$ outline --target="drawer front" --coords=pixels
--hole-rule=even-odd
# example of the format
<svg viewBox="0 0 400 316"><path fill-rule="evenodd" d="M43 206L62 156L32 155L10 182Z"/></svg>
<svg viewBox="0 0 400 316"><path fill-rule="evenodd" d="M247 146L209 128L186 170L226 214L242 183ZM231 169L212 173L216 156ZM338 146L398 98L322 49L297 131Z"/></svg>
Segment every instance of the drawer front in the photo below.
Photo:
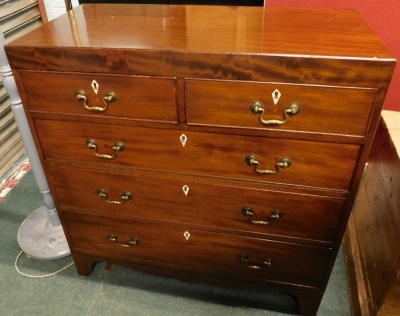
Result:
<svg viewBox="0 0 400 316"><path fill-rule="evenodd" d="M331 244L336 236L336 231L340 222L345 201L341 199L277 191L260 190L240 187L235 187L151 178L140 177L62 168L52 166L50 170L53 181L59 209L63 212L80 209L96 213L103 212L115 215L129 216L145 220L160 221L174 225L202 226L216 230L233 231L240 234L244 234L248 232L258 235L283 236L291 238L300 238L308 241L313 240ZM126 192L131 193L131 199L124 201L123 197Z"/></svg>
<svg viewBox="0 0 400 316"><path fill-rule="evenodd" d="M358 157L359 147L355 145L324 143L305 141L259 138L194 132L185 132L185 147L181 142L182 131L94 124L86 123L74 123L61 121L35 120L36 128L40 138L45 157L49 159L80 161L91 163L108 164L143 169L209 176L306 186L348 190ZM124 144L124 151L117 152L114 159L105 159L95 156L95 152L112 156L114 152L111 147L117 147L118 141ZM285 157L290 157L291 165L285 168L278 166ZM90 150L86 145L87 139L94 139L95 143ZM276 174L260 173L265 170L276 172ZM259 163L256 171L256 159ZM245 162L248 157L254 158Z"/></svg>
<svg viewBox="0 0 400 316"><path fill-rule="evenodd" d="M71 238L73 251L77 251L119 259L168 266L196 271L207 271L220 274L234 275L238 277L292 284L296 284L318 288L321 284L331 253L330 249L325 248L292 244L259 239L241 237L173 227L150 225L137 222L131 222L119 221L112 218L72 213L63 214ZM134 245L130 246L130 240Z"/></svg>
<svg viewBox="0 0 400 316"><path fill-rule="evenodd" d="M110 118L119 118L156 121L172 123L177 123L177 95L176 80L172 78L164 78L112 75L86 74L74 74L31 72L20 72L30 111L74 115L92 115ZM110 90L116 94L116 100L105 102L103 99ZM75 93L80 90L84 90L79 95L86 94L86 104L91 110L85 108L85 102L82 98L78 100ZM97 83L98 91L96 95L93 86L93 80ZM102 110L92 109L96 107Z"/></svg>
<svg viewBox="0 0 400 316"><path fill-rule="evenodd" d="M340 88L330 87L269 83L219 81L211 80L186 80L186 107L188 124L196 125L234 127L254 129L270 129L346 135L365 136L377 90L373 89ZM299 113L295 115L289 115L286 123L278 125L264 123L260 121L260 113L253 113L250 108L250 104L254 101L261 101L264 106L264 113L262 117L264 121L276 120L283 121L285 111L290 104L295 103L299 105L300 109Z"/></svg>

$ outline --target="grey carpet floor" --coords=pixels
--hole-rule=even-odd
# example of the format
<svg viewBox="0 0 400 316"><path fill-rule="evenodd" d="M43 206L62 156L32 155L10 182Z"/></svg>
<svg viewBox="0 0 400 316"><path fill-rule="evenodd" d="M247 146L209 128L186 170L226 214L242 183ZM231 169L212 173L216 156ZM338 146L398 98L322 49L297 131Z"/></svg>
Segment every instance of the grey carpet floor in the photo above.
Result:
<svg viewBox="0 0 400 316"><path fill-rule="evenodd" d="M232 316L253 315L294 315L298 313L296 305L292 298L283 294L221 288L199 284L189 284L177 280L148 275L121 267L113 266L111 271L105 271L105 263L96 263L92 274L88 277L78 276L74 265L53 276L45 278L29 278L18 273L15 268L15 260L20 251L16 238L19 226L30 213L43 205L42 198L36 185L32 171L29 171L0 204L0 314L4 316L13 315L115 315L149 315L154 316L163 315L200 315L228 315ZM324 297L318 313L319 316L342 316L351 315L350 309L345 267L342 250L340 251ZM18 263L19 269L26 274L41 275L50 273L66 266L72 261L72 257L46 261L33 259L22 255Z"/></svg>

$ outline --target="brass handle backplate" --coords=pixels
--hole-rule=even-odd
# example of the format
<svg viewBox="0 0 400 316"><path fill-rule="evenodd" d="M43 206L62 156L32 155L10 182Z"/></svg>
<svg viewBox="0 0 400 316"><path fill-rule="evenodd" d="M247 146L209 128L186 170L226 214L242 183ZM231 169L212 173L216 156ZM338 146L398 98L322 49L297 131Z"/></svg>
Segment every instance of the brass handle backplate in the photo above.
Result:
<svg viewBox="0 0 400 316"><path fill-rule="evenodd" d="M130 248L134 246L139 244L139 239L135 237L133 237L126 243L118 243L117 236L118 235L114 234L111 233L107 235L108 240L113 243L119 246L123 247Z"/></svg>
<svg viewBox="0 0 400 316"><path fill-rule="evenodd" d="M105 189L97 189L97 193L99 197L104 198L107 203L112 204L120 205L125 203L126 201L131 200L133 196L132 195L130 192L123 192L120 198L122 200L118 201L108 200L108 195Z"/></svg>
<svg viewBox="0 0 400 316"><path fill-rule="evenodd" d="M254 215L254 212L252 208L250 207L243 207L242 210L242 214L243 212L244 216L249 216L249 220L252 224L259 225L269 225L273 220L277 220L283 217L283 212L282 212L278 210L273 210L269 218L271 220L267 221L263 221L255 220L253 219Z"/></svg>
<svg viewBox="0 0 400 316"><path fill-rule="evenodd" d="M250 261L247 255L243 254L241 254L238 256L240 261L244 263L248 268L256 270L259 270L263 268L272 266L272 259L267 259L263 260L261 264L258 265L250 263Z"/></svg>
<svg viewBox="0 0 400 316"><path fill-rule="evenodd" d="M282 169L290 167L292 163L291 159L287 157L279 159L278 163L275 166L275 170L262 170L258 169L259 163L258 157L257 156L253 154L248 154L245 159L247 164L250 166L254 166L254 171L260 174L268 174L272 175L277 173Z"/></svg>
<svg viewBox="0 0 400 316"><path fill-rule="evenodd" d="M111 91L106 92L103 98L104 107L92 107L88 106L88 100L87 93L82 89L78 89L75 93L77 100L82 101L85 108L90 111L100 112L104 112L108 107L109 103L115 102L117 100L117 96L115 92Z"/></svg>
<svg viewBox="0 0 400 316"><path fill-rule="evenodd" d="M284 118L283 120L265 120L264 117L265 112L264 108L264 104L260 101L253 101L250 105L250 110L254 113L261 113L259 118L260 122L264 124L265 125L281 125L287 122L288 120L289 115L293 116L299 113L300 111L300 107L297 103L293 103L289 104L283 114Z"/></svg>
<svg viewBox="0 0 400 316"><path fill-rule="evenodd" d="M117 156L116 155L117 152L121 152L125 150L125 146L122 142L118 141L114 143L114 144L111 148L113 152L113 154L111 155L104 154L100 154L97 152L98 148L97 142L94 139L90 138L86 140L86 144L88 148L94 150L94 153L96 157L104 159L113 159Z"/></svg>

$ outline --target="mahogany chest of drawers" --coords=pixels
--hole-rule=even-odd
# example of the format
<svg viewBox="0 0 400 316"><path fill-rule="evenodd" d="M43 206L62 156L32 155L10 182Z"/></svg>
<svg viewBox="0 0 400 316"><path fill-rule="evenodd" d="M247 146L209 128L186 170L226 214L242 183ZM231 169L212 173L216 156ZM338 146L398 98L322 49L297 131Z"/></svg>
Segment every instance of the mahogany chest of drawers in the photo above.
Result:
<svg viewBox="0 0 400 316"><path fill-rule="evenodd" d="M94 261L103 261L161 275L222 285L275 289L294 295L304 316L317 312L333 266L366 162L395 63L394 58L358 15L353 11L317 9L145 5L83 5L6 46L6 50L79 275L89 275Z"/></svg>

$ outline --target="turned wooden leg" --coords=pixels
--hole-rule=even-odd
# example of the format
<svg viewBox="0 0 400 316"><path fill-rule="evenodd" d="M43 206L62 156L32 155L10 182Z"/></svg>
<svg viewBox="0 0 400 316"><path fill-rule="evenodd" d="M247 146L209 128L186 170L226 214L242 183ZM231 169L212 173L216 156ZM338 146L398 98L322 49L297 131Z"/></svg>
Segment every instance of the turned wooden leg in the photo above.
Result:
<svg viewBox="0 0 400 316"><path fill-rule="evenodd" d="M95 260L89 256L87 256L79 254L72 254L73 259L77 270L79 275L88 276L91 274Z"/></svg>
<svg viewBox="0 0 400 316"><path fill-rule="evenodd" d="M295 292L297 293L292 293L295 298L296 298L299 308L301 315L306 316L314 316L316 315L323 297L323 293L303 292Z"/></svg>

